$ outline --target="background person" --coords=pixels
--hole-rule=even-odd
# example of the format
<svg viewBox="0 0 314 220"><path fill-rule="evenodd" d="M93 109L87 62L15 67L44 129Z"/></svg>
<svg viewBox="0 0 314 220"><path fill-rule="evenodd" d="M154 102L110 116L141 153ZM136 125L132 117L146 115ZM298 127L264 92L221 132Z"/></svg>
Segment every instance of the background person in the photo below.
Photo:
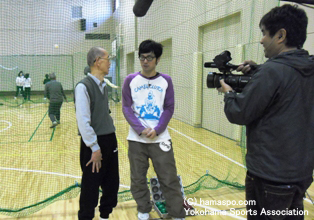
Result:
<svg viewBox="0 0 314 220"><path fill-rule="evenodd" d="M24 95L24 100L28 100L30 101L31 90L32 82L31 77L30 79L30 74L28 73L25 74L25 79L23 83Z"/></svg>
<svg viewBox="0 0 314 220"><path fill-rule="evenodd" d="M20 71L18 74L17 78L16 79L16 93L14 98L15 100L18 96L20 92L21 95L23 95L23 86L25 78L24 77L23 71Z"/></svg>
<svg viewBox="0 0 314 220"><path fill-rule="evenodd" d="M49 76L50 80L49 82L45 84L45 93L44 91L45 97L49 98L49 116L52 123L51 127L49 128L53 128L60 124L60 113L61 107L63 103L63 99L67 101L66 95L65 94L61 83L57 81L56 82L56 77L55 73L51 73Z"/></svg>

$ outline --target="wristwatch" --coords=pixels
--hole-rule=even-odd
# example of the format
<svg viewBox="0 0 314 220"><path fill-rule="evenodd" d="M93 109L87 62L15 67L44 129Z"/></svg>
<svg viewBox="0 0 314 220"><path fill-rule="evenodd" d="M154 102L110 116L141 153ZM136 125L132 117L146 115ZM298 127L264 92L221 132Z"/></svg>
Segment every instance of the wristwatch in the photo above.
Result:
<svg viewBox="0 0 314 220"><path fill-rule="evenodd" d="M228 91L224 94L228 94L232 93L236 94L237 93L233 90L230 90Z"/></svg>

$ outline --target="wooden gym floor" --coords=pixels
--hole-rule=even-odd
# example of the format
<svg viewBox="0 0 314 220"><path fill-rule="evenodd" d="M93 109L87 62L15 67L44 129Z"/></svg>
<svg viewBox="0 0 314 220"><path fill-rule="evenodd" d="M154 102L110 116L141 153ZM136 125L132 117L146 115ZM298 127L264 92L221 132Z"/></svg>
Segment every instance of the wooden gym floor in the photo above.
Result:
<svg viewBox="0 0 314 220"><path fill-rule="evenodd" d="M27 103L20 106L21 100L11 101L0 107L0 208L16 209L31 205L43 200L61 191L70 186L80 182L81 173L79 163L79 138L77 134L77 129L73 102L63 104L61 114L61 124L55 129L49 129L51 123L47 114L48 103ZM242 151L235 141L230 140L201 128L195 128L172 118L169 126L169 130L172 137L178 172L182 176L183 186L188 186L196 181L207 172L211 175L223 180L228 177L229 181L238 182L244 185L245 169L243 165ZM195 202L194 208L199 211L228 210L232 208L239 208L238 213L227 211L219 215L212 215L187 217L186 219L196 220L207 219L246 219L244 205L208 205L209 201L242 201L246 198L244 191L231 187L224 186L214 190L201 190L186 196ZM128 132L128 126L121 111L121 103L111 103L112 116L115 122L117 138L119 143L120 191L128 190L130 184L126 137ZM50 220L54 219L67 220L77 219L78 203L79 195L74 198L55 202L45 208L26 217L11 217L0 213L0 219ZM137 219L136 203L132 200L125 202L119 202L109 219ZM314 206L308 198L304 202L308 214L304 219L314 219ZM307 192L314 199L314 183ZM156 176L151 165L148 174L148 178ZM150 213L152 219L158 219L157 213L153 211ZM94 220L99 220L99 213L97 209Z"/></svg>

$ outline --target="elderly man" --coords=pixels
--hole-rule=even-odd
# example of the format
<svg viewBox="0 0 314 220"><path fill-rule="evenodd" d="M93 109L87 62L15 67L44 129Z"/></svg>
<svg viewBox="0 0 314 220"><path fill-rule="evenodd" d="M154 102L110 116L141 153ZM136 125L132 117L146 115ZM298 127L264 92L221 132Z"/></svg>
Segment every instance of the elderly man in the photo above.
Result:
<svg viewBox="0 0 314 220"><path fill-rule="evenodd" d="M56 77L55 73L50 73L52 74L49 74L50 81L49 82L45 84L45 97L47 97L48 98L50 102L49 107L49 116L52 123L51 127L49 128L55 128L59 123L60 125L60 110L63 103L63 98L67 101L66 95L65 94L63 90L62 84L60 82L56 81Z"/></svg>

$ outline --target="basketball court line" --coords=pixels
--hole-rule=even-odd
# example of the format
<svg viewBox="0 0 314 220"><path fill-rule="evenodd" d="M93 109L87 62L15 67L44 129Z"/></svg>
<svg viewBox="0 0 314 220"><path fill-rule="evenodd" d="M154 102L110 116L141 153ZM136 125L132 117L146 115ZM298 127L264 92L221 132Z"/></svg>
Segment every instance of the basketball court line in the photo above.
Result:
<svg viewBox="0 0 314 220"><path fill-rule="evenodd" d="M47 104L45 103L37 103L39 104L35 104L29 107L32 108L41 107L41 105Z"/></svg>
<svg viewBox="0 0 314 220"><path fill-rule="evenodd" d="M30 142L27 140L23 142L22 141L18 142L8 142L10 141L6 142L0 142L0 144L25 144ZM48 142L50 141L42 140L36 140L31 142L34 143L34 142L37 143L44 142ZM46 134L41 135L43 136Z"/></svg>
<svg viewBox="0 0 314 220"><path fill-rule="evenodd" d="M14 70L18 68L18 66L12 67L13 68L6 67L2 65L0 65L0 67L6 70Z"/></svg>
<svg viewBox="0 0 314 220"><path fill-rule="evenodd" d="M47 114L48 114L48 109L47 111L38 125L33 133L28 141L29 143L31 141L38 129L42 123Z"/></svg>
<svg viewBox="0 0 314 220"><path fill-rule="evenodd" d="M54 136L54 133L56 129L56 127L54 127L49 141L53 141L52 140Z"/></svg>
<svg viewBox="0 0 314 220"><path fill-rule="evenodd" d="M314 204L310 199L306 198L304 198L305 201L313 205L314 205Z"/></svg>
<svg viewBox="0 0 314 220"><path fill-rule="evenodd" d="M12 125L12 123L8 121L2 120L0 120L0 122L3 122L8 124L8 127L4 128L5 129L0 130L0 132L2 132L9 129Z"/></svg>
<svg viewBox="0 0 314 220"><path fill-rule="evenodd" d="M76 179L80 179L83 177L79 176L75 176L70 174L64 174L55 172L51 172L39 170L34 170L24 169L16 168L0 167L0 170L4 170L17 171L24 172L37 173L50 175L54 175L59 176L72 178ZM131 187L124 185L120 184L121 187L129 189Z"/></svg>
<svg viewBox="0 0 314 220"><path fill-rule="evenodd" d="M36 156L41 155L39 156L46 155L52 154L50 155L59 154L75 153L79 153L80 152L79 150L75 150L69 151L63 150L65 151L56 151L40 152L29 152L28 151L27 156L35 155ZM19 153L16 154L12 153L2 153L4 154L0 154L0 157L21 157L21 154ZM16 143L28 143L26 142L13 142ZM48 142L46 141L40 141L43 142ZM34 142L36 142L35 140Z"/></svg>
<svg viewBox="0 0 314 220"><path fill-rule="evenodd" d="M174 131L188 139L194 142L195 143L196 143L213 152L218 155L234 163L237 165L246 169L246 166L245 166L234 160L215 150L209 147L194 139L188 136L173 128L168 126L168 128Z"/></svg>
<svg viewBox="0 0 314 220"><path fill-rule="evenodd" d="M47 111L40 122L39 123L35 130L28 141L29 142L31 142L32 138L34 137L36 133L43 121L47 114L48 114L49 110L47 110ZM49 141L53 141L52 140L54 136L54 133L56 128L53 128L51 136Z"/></svg>

